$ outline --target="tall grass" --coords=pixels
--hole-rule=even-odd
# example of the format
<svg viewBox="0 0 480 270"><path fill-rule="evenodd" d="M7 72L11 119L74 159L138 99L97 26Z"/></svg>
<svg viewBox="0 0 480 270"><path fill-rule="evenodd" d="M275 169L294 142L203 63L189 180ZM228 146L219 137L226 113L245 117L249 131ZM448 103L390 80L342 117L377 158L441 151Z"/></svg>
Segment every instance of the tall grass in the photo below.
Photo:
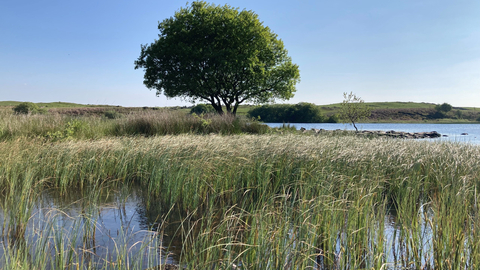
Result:
<svg viewBox="0 0 480 270"><path fill-rule="evenodd" d="M479 265L478 203L477 186L479 182L480 148L474 145L386 139L366 139L353 136L245 135L190 135L106 138L95 140L64 140L53 143L42 139L22 139L0 142L0 189L7 190L14 183L26 182L40 190L58 188L65 194L72 190L83 192L93 202L99 200L95 190L110 190L125 185L142 187L146 209L157 208L161 212L176 207L183 218L175 231L183 249L177 255L180 265L193 269L240 267L244 269L472 269ZM15 248L8 247L4 260L27 260L21 255L15 255ZM86 215L92 223L82 223L81 230L88 229L87 235L92 235L95 217ZM114 123L122 130L127 130L129 118ZM113 268L127 269L128 264L108 264ZM127 254L129 249L117 248L116 253ZM69 256L78 262L82 257Z"/></svg>
<svg viewBox="0 0 480 270"><path fill-rule="evenodd" d="M243 133L262 134L267 132L268 127L257 122L244 118L237 118L230 115L192 115L177 111L157 110L149 110L147 111L135 111L115 119L110 119L104 116L73 116L54 113L43 115L20 115L4 112L0 117L0 140L14 139L22 137L37 138L45 138L50 140L75 139L98 139L103 137L120 136L132 136L137 135L146 136L189 133L194 134L207 134L211 133L226 134L238 134Z"/></svg>

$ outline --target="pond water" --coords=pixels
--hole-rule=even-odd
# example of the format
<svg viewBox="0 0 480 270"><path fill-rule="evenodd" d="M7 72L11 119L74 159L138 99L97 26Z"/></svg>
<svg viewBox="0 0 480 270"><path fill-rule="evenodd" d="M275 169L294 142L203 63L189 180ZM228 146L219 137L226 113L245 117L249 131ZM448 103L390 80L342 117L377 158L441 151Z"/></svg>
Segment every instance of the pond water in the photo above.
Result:
<svg viewBox="0 0 480 270"><path fill-rule="evenodd" d="M0 211L1 237L0 246L6 247L10 245L25 241L31 246L30 254L38 253L39 246L43 245L42 241L49 239L49 245L54 246L62 242L64 247L74 246L77 252L88 264L92 263L102 269L108 265L107 261L115 261L118 256L126 256L138 259L141 256L145 261L145 266L148 260L154 260L156 265L168 263L176 263L181 250L181 238L175 236L179 221L178 213L172 211L168 216L168 221L171 226L165 226L164 222L167 215L164 209L155 205L147 207L145 197L140 189L136 188L121 190L110 190L101 193L98 198L92 198L84 197L80 192L62 193L50 190L42 193L31 211L24 239L16 239L10 236L9 217L4 211ZM54 249L47 249L52 256L59 253ZM0 257L3 257L5 250L0 248Z"/></svg>
<svg viewBox="0 0 480 270"><path fill-rule="evenodd" d="M357 126L359 130L377 130L388 131L390 130L408 132L425 132L436 131L443 135L447 135L436 139L429 139L427 140L442 141L465 142L467 143L480 144L480 124L416 124L394 123L358 123ZM338 129L345 130L355 130L352 124L334 123L295 123L290 125L299 129L303 127L309 130L313 128L317 129L334 130ZM284 123L265 123L271 127L281 127ZM466 134L468 135L461 135Z"/></svg>

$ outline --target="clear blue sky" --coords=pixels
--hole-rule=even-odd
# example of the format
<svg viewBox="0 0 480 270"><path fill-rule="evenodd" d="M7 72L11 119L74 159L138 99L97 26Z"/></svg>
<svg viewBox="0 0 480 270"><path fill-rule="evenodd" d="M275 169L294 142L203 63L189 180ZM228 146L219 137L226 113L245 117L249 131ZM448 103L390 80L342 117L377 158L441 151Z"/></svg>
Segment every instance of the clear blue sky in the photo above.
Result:
<svg viewBox="0 0 480 270"><path fill-rule="evenodd" d="M225 1L213 0L215 4L224 4L255 11L266 26L270 27L284 42L294 63L300 66L301 78L295 97L287 103L308 102L326 104L342 102L342 93L352 91L368 102L383 101L447 102L455 106L480 107L480 0L396 0L296 1L274 0L239 0ZM177 99L167 99L163 96L158 97L143 85L143 70L134 70L134 62L140 54L140 45L153 42L158 33L157 23L172 16L176 10L186 5L186 1L166 0L149 1L101 0L66 1L62 0L1 0L0 5L0 100L44 102L61 101L88 104L103 104L127 106L169 106L190 104Z"/></svg>

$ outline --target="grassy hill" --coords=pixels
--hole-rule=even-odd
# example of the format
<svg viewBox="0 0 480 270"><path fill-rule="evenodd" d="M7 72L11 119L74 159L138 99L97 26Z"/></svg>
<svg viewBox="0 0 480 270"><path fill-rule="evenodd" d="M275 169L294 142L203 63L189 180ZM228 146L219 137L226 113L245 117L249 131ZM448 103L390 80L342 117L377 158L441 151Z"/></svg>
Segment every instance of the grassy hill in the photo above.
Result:
<svg viewBox="0 0 480 270"><path fill-rule="evenodd" d="M454 123L463 122L477 122L480 118L480 109L471 107L455 107L442 118L434 117L436 104L432 103L402 102L372 102L370 103L364 103L372 109L372 116L365 122L438 122L445 123L450 122ZM53 112L76 115L102 114L108 110L114 110L120 113L126 113L134 111L150 109L176 110L189 113L192 106L178 106L161 108L145 107L126 107L106 105L89 105L65 102L51 102L47 103L35 103L39 106ZM341 105L340 103L325 105L317 105L322 115L328 117L339 114ZM238 108L237 115L243 116L247 116L250 109L257 107L254 105L242 105ZM18 105L20 101L0 101L0 108L4 106L4 110L10 107Z"/></svg>
<svg viewBox="0 0 480 270"><path fill-rule="evenodd" d="M36 103L39 107L50 108L74 108L95 107L112 107L114 106L104 105L87 105L74 103L62 102L53 102L45 103L39 102L41 103ZM23 102L15 101L0 101L0 106L15 106Z"/></svg>

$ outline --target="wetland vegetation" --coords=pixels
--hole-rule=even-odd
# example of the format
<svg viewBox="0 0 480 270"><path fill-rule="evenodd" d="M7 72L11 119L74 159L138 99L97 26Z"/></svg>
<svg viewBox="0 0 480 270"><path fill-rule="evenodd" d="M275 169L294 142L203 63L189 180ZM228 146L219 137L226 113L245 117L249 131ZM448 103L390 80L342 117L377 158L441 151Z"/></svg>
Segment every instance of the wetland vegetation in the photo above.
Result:
<svg viewBox="0 0 480 270"><path fill-rule="evenodd" d="M0 113L0 180L1 234L0 263L3 269L145 269L169 262L191 269L477 269L480 263L480 229L477 186L479 182L480 148L474 145L457 143L441 143L384 138L363 138L343 133L308 135L292 132L272 132L257 122L239 118L199 116L159 110L142 110L111 119L103 115L75 116L67 114L17 115L5 110ZM119 221L121 229L113 232L102 226L101 208L107 203L120 212L125 208L124 202L133 196L137 197L146 218L143 231L132 231L128 219ZM103 245L99 235L106 235L113 244Z"/></svg>

